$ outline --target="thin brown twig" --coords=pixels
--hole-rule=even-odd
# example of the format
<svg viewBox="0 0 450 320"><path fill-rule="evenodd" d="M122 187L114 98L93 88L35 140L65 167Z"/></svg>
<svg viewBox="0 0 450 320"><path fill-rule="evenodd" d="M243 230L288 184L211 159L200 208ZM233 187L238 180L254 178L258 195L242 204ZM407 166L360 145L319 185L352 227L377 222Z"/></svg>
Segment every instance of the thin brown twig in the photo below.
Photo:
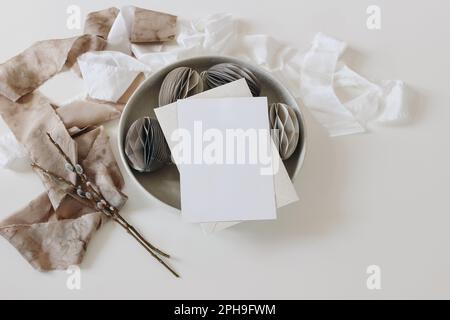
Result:
<svg viewBox="0 0 450 320"><path fill-rule="evenodd" d="M31 167L37 169L48 175L52 178L59 181L64 183L73 188L76 189L76 185L62 177L49 171L48 170L43 168L37 164L32 162Z"/></svg>
<svg viewBox="0 0 450 320"><path fill-rule="evenodd" d="M117 220L129 233L138 238L139 241L146 247L167 258L170 258L170 255L153 246L131 225L121 216L117 213L115 214L121 218ZM74 190L78 188L71 182L58 175L51 172L34 163L30 165L34 168L38 169L44 173L48 175L54 179L66 184ZM98 210L100 209L95 206L96 201L94 203L86 201L75 193L70 195L74 196L78 201L79 199L83 204L87 205L93 209ZM104 213L109 216L112 215L108 212L103 212L105 210L100 210ZM120 222L119 221L124 221Z"/></svg>
<svg viewBox="0 0 450 320"><path fill-rule="evenodd" d="M40 170L54 179L64 183L70 187L71 189L70 195L83 204L100 211L120 225L142 245L151 255L174 275L174 276L179 277L177 273L158 256L158 254L166 258L170 258L170 256L166 253L157 248L150 243L131 225L119 214L119 211L106 200L97 189L95 185L91 183L85 174L83 169L80 165L74 164L62 149L58 143L47 133L48 138L58 151L58 152L65 160L70 169L78 176L82 184L83 185L78 186L64 178L44 168L33 162L32 167ZM85 194L90 194L90 197L83 197L77 191L83 186L89 190Z"/></svg>
<svg viewBox="0 0 450 320"><path fill-rule="evenodd" d="M168 265L157 255L147 246L148 242L141 236L139 232L137 232L135 228L128 223L120 214L115 214L117 215L112 216L112 219L118 223L134 237L139 239L143 241L142 242L138 240L138 241L153 257L171 272L175 277L179 278L180 276Z"/></svg>

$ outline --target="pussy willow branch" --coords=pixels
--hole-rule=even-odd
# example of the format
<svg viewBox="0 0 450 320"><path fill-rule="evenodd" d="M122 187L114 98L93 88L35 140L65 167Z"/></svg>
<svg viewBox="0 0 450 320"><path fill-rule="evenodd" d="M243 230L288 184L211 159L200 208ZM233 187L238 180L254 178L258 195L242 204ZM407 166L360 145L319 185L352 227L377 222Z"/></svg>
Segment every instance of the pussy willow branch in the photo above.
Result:
<svg viewBox="0 0 450 320"><path fill-rule="evenodd" d="M138 240L142 241L146 247L167 258L170 258L170 256L152 245L143 237L130 225L120 215L117 209L113 206L98 192L96 187L88 180L85 174L82 169L78 170L80 166L72 163L71 159L67 156L58 143L53 139L48 132L47 135L52 144L55 146L61 156L63 156L67 164L70 164L70 166L80 179L83 185L87 187L91 193L93 200L96 200L96 204L103 203L103 207L107 208L106 210L102 208L97 207L97 209L101 209L103 213L111 217L134 236L135 235L139 238Z"/></svg>
<svg viewBox="0 0 450 320"><path fill-rule="evenodd" d="M81 185L77 185L58 175L42 167L35 163L32 164L32 167L37 169L54 179L65 184L69 187L69 195L83 204L95 210L98 210L117 223L122 227L142 245L151 255L174 275L174 276L179 277L177 273L161 259L158 255L168 258L170 258L170 256L151 244L131 225L120 215L118 209L111 205L102 195L98 189L87 177L82 167L78 164L74 164L62 149L58 143L47 133L48 138L58 151L58 152L66 161L65 168L75 173L81 181ZM88 191L83 190L83 185Z"/></svg>

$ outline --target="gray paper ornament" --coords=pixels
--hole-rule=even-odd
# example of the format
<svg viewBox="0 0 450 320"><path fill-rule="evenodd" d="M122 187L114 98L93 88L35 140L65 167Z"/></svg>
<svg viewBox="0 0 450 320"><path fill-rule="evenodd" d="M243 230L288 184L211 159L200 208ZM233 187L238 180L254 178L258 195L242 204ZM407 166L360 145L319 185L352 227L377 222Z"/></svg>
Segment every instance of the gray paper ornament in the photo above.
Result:
<svg viewBox="0 0 450 320"><path fill-rule="evenodd" d="M245 78L253 96L256 97L260 95L261 89L259 81L253 73L247 68L234 63L223 63L215 65L200 74L206 86L210 89L235 81L243 78Z"/></svg>
<svg viewBox="0 0 450 320"><path fill-rule="evenodd" d="M127 133L125 141L125 152L129 163L132 168L140 172L150 172L155 171L167 164L171 162L171 154L163 133L161 128L157 120L149 117L145 117L137 120L133 123Z"/></svg>
<svg viewBox="0 0 450 320"><path fill-rule="evenodd" d="M175 69L168 73L163 82L160 89L159 100L159 106L163 106L177 101L199 93L203 91L203 83L198 72L191 68L185 67L180 67Z"/></svg>
<svg viewBox="0 0 450 320"><path fill-rule="evenodd" d="M269 117L271 128L277 130L274 135L274 140L279 149L280 157L284 160L288 159L292 155L296 148L299 140L299 124L296 113L292 107L282 103L272 103L269 108Z"/></svg>

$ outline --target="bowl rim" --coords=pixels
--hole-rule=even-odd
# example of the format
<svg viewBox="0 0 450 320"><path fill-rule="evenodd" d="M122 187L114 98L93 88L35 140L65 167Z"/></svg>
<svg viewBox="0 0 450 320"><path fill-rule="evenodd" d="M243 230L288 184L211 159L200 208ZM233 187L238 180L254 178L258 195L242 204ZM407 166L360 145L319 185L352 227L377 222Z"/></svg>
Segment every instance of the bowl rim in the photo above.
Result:
<svg viewBox="0 0 450 320"><path fill-rule="evenodd" d="M240 64L246 67L250 67L256 69L272 82L276 84L279 89L283 91L283 95L287 96L296 103L294 107L297 112L298 120L301 124L301 131L300 133L303 137L303 143L298 160L295 164L294 172L290 181L294 182L300 171L303 166L307 151L308 146L307 141L307 128L304 119L302 107L299 104L294 96L286 86L278 79L263 68L250 62L241 60L234 57L223 55L204 55L178 60L163 67L152 74L141 83L131 95L124 107L121 114L119 121L117 137L119 156L127 174L129 175L134 184L138 185L139 189L143 191L146 195L167 207L179 211L179 209L165 202L158 198L146 189L138 180L129 165L126 158L123 142L125 138L125 119L130 111L132 105L141 91L148 83L162 74L167 73L172 69L184 63L189 64L196 60L213 59L226 59L228 62Z"/></svg>

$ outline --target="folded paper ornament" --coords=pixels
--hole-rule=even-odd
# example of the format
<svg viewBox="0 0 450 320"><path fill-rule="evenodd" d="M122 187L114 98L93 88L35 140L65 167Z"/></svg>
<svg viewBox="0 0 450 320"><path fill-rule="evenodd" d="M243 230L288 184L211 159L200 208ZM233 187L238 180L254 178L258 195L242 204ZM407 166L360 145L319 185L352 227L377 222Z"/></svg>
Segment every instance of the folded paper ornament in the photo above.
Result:
<svg viewBox="0 0 450 320"><path fill-rule="evenodd" d="M299 124L296 113L292 107L282 103L272 103L269 108L269 118L271 129L276 130L273 138L275 143L278 147L280 155L283 160L287 159L292 155L296 148L299 140Z"/></svg>
<svg viewBox="0 0 450 320"><path fill-rule="evenodd" d="M180 67L175 69L168 73L163 82L161 86L159 97L159 105L162 106L166 105L199 93L203 91L203 83L200 77L199 73L191 68L185 67Z"/></svg>
<svg viewBox="0 0 450 320"><path fill-rule="evenodd" d="M260 95L261 90L259 82L256 76L248 69L244 67L234 63L222 63L216 65L205 71L201 73L202 78L208 88L211 89L243 78L246 80L249 87L251 91L253 96L256 97Z"/></svg>
<svg viewBox="0 0 450 320"><path fill-rule="evenodd" d="M157 120L149 117L145 117L137 120L132 124L127 134L125 142L125 152L131 167L140 172L150 172L155 171L167 164L171 162L171 155L170 150L167 144L160 126Z"/></svg>

